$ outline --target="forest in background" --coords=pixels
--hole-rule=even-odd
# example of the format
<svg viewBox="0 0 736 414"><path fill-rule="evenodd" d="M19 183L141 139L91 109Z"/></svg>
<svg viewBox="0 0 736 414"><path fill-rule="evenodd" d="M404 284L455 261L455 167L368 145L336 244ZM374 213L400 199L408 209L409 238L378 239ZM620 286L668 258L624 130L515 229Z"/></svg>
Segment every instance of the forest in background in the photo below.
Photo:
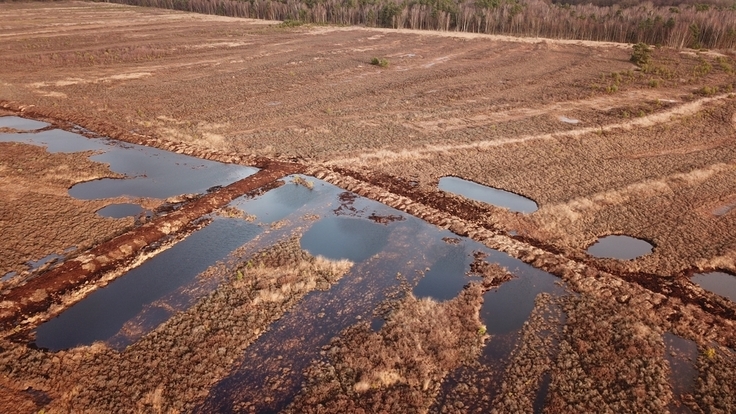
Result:
<svg viewBox="0 0 736 414"><path fill-rule="evenodd" d="M118 3L238 17L285 21L289 24L311 23L468 32L531 37L638 43L679 48L696 48L728 49L736 47L736 1L714 0L698 2L685 2L674 0L659 0L644 2L629 0L568 0L561 2L538 0L108 0Z"/></svg>

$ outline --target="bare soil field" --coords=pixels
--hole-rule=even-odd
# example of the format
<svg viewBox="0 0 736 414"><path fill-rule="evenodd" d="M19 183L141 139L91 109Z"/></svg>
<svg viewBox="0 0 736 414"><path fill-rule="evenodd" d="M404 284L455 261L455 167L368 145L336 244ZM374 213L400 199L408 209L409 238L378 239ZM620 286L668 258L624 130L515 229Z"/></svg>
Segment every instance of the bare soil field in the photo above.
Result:
<svg viewBox="0 0 736 414"><path fill-rule="evenodd" d="M0 410L60 412L550 412L733 412L736 408L731 389L736 379L736 304L689 281L691 274L718 270L736 275L736 75L733 51L653 49L651 65L641 68L631 63L629 45L353 27L304 26L87 2L21 3L0 3L0 113L45 121L53 128L106 137L218 161L262 168L257 174L210 192L174 200L178 210L147 220L102 217L95 212L107 205L134 201L149 209L161 209L166 199L120 197L80 201L66 191L76 184L102 178L122 178L105 164L91 160L92 152L54 153L30 144L0 141L0 275L10 279L0 282ZM281 318L302 302L307 310L317 294L362 271L361 264L315 257L299 246L298 240L316 218L307 213L298 224L279 220L265 226L266 247L208 268L199 278L222 283L121 351L102 343L55 351L32 347L36 327L202 227L211 213L248 219L249 215L226 205L238 196L266 194L293 173L304 173L347 190L334 214L350 211L358 194L555 275L562 294L539 294L525 324L512 332L486 333L486 326L482 306L517 275L479 257L467 273L476 276L451 300L416 298L410 292L426 272L395 275L396 285L373 313L386 319L379 328L358 317L305 357L303 371L293 373L277 350L296 352L311 327L297 329L282 348L263 352L264 388L238 389L237 379L247 363L244 357ZM531 198L539 207L526 215L438 190L439 180L450 175ZM585 250L600 237L613 234L628 235L651 242L653 253L631 260L592 257ZM668 334L693 346L696 354L684 357L667 343ZM62 264L50 264L27 275L29 263L56 253ZM391 214L369 218L387 228L404 217ZM371 65L372 58L387 59L387 65ZM426 254L414 261L433 265Z"/></svg>

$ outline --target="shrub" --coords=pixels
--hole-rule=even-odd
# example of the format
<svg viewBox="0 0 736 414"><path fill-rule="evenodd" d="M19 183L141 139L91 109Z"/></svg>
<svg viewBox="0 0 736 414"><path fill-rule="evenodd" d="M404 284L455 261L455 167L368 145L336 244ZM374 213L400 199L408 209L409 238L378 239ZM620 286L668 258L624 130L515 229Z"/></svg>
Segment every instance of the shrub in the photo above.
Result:
<svg viewBox="0 0 736 414"><path fill-rule="evenodd" d="M292 182L297 185L301 185L311 190L314 188L314 183L305 179L301 176L298 175L293 178Z"/></svg>
<svg viewBox="0 0 736 414"><path fill-rule="evenodd" d="M639 42L633 46L633 52L631 56L630 61L640 67L644 66L650 63L651 59L651 54L652 50L648 45L642 42Z"/></svg>
<svg viewBox="0 0 736 414"><path fill-rule="evenodd" d="M709 96L715 95L718 91L718 87L703 86L698 92L700 95Z"/></svg>
<svg viewBox="0 0 736 414"><path fill-rule="evenodd" d="M723 57L719 57L718 56L717 61L719 65L723 71L729 74L733 74L734 72L733 66L728 62L727 58Z"/></svg>
<svg viewBox="0 0 736 414"><path fill-rule="evenodd" d="M295 20L290 20L288 19L283 21L283 22L279 24L279 27L289 28L290 27L297 27L301 26L305 24L303 21Z"/></svg>
<svg viewBox="0 0 736 414"><path fill-rule="evenodd" d="M383 58L372 57L371 64L374 65L379 66L384 68L389 66L389 62L387 59Z"/></svg>
<svg viewBox="0 0 736 414"><path fill-rule="evenodd" d="M701 58L699 64L694 67L693 71L694 75L699 76L704 76L708 74L712 71L712 65L708 62L705 59Z"/></svg>

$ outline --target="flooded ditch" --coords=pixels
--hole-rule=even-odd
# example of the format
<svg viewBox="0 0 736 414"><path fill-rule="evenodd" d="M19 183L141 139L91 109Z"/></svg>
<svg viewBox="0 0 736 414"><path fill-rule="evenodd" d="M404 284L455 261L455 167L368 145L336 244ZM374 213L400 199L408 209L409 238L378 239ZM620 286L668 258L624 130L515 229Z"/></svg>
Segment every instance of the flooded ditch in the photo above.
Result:
<svg viewBox="0 0 736 414"><path fill-rule="evenodd" d="M532 200L517 194L503 190L490 187L456 177L449 176L440 178L438 188L441 190L463 196L470 199L494 205L499 207L506 208L513 212L526 213L532 213L538 209L537 203Z"/></svg>
<svg viewBox="0 0 736 414"><path fill-rule="evenodd" d="M49 124L45 122L13 116L0 116L0 128L7 128L22 131L31 131L41 129L49 126Z"/></svg>
<svg viewBox="0 0 736 414"><path fill-rule="evenodd" d="M255 168L210 161L149 147L103 138L87 138L81 135L66 131L55 129L36 133L0 134L0 142L19 142L46 147L48 152L75 152L92 151L91 160L109 165L112 172L123 175L125 179L107 178L80 183L69 189L69 196L83 200L112 198L124 196L162 199L185 194L202 194L210 188L229 184L256 173Z"/></svg>
<svg viewBox="0 0 736 414"><path fill-rule="evenodd" d="M60 316L49 321L39 327L36 334L36 346L53 350L65 349L81 345L89 345L98 340L107 340L116 334L126 322L137 315L146 306L188 282L218 260L222 259L231 251L253 238L258 232L257 226L240 220L219 218L175 245L171 248L160 253L111 283L106 287L95 291L80 302L63 312Z"/></svg>
<svg viewBox="0 0 736 414"><path fill-rule="evenodd" d="M685 396L690 395L690 399L696 391L696 381L699 373L696 365L698 354L698 348L696 343L673 334L667 331L664 335L665 351L666 349L665 357L670 366L670 382L673 388L674 400L670 407L671 412L676 413L689 413L694 412L684 404Z"/></svg>
<svg viewBox="0 0 736 414"><path fill-rule="evenodd" d="M178 208L185 202L209 191L237 181L256 173L259 169L238 165L226 164L105 138L88 138L79 134L57 129L45 129L37 132L10 132L0 133L0 142L22 143L45 147L49 153L87 153L91 160L107 164L114 175L121 178L105 178L79 183L68 188L68 194L77 199L87 200L100 199L130 200L135 202L114 202L98 210L97 214L102 217L113 218L134 217L136 226L154 217L154 212L140 206L160 206L156 214L164 214ZM0 117L0 124L16 131L31 131L41 128L48 128L50 124L18 117ZM19 273L24 280L34 276L39 269L46 270L49 266L43 267L30 263L26 270ZM3 276L3 281L9 281L20 272L11 272ZM53 258L61 261L65 255L55 254ZM62 172L66 166L60 166Z"/></svg>

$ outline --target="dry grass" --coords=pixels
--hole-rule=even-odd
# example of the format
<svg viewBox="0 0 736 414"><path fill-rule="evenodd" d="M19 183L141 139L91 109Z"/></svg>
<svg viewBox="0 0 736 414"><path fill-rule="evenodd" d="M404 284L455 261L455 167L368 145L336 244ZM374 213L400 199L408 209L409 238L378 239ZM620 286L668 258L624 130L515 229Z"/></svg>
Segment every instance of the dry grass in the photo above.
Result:
<svg viewBox="0 0 736 414"><path fill-rule="evenodd" d="M582 251L600 235L622 233L653 241L656 246L655 254L639 260L631 269L667 275L695 266L702 268L723 264L723 257L732 257L727 268L733 269L734 234L732 234L734 214L714 214L736 191L733 186L735 164L733 115L736 111L736 101L726 97L704 104L699 111L689 115L679 115L668 123L595 133L502 145L480 149L450 151L423 159L389 162L380 168L387 173L420 181L426 187L445 175L459 176L530 197L540 205L539 210L526 218L498 212L496 216L510 230L523 230L526 234L569 251Z"/></svg>
<svg viewBox="0 0 736 414"><path fill-rule="evenodd" d="M365 322L349 328L333 341L327 350L328 361L314 363L307 371L306 385L286 412L425 412L434 401L443 378L451 371L476 359L488 337L479 315L485 291L509 279L511 275L497 266L483 262L481 257L477 257L477 270L484 280L483 284L475 282L470 284L454 299L439 303L429 298L419 299L410 294L388 307L394 307L380 331L374 333Z"/></svg>
<svg viewBox="0 0 736 414"><path fill-rule="evenodd" d="M664 345L661 333L657 329L642 322L636 314L615 301L608 303L581 297L571 298L564 308L567 316L566 327L559 348L559 353L554 365L546 409L552 412L587 411L638 412L663 412L672 397L668 379L669 370L664 357Z"/></svg>
<svg viewBox="0 0 736 414"><path fill-rule="evenodd" d="M692 402L687 405L696 412L732 412L736 407L736 401L730 386L724 389L724 385L736 383L736 356L732 348L718 346L700 347L697 363L699 373Z"/></svg>
<svg viewBox="0 0 736 414"><path fill-rule="evenodd" d="M430 144L469 143L499 136L550 133L569 129L566 125L546 116L551 104L589 98L591 86L602 72L630 70L629 51L613 46L588 47L538 39L525 42L505 42L488 36L471 39L434 36L429 43L425 35L356 28L328 28L294 29L270 29L247 20L226 19L213 26L206 16L151 9L71 2L62 22L52 8L40 8L3 3L0 16L8 16L8 33L15 41L1 54L5 63L0 71L6 86L0 85L1 99L23 103L115 136L133 129L136 133L208 147L287 158L297 157L322 161L382 149L393 151ZM89 31L62 30L51 34L48 29L53 23L74 24L90 15L100 24ZM390 67L378 70L368 62L375 55L391 60Z"/></svg>

